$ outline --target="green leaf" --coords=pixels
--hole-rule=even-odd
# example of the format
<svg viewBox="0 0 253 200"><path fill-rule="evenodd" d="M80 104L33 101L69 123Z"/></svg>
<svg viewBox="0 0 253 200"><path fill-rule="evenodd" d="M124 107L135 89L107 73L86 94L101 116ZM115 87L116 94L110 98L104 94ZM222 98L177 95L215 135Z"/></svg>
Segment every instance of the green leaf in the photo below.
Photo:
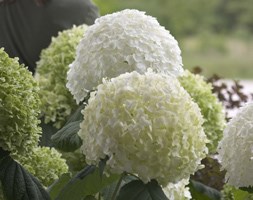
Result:
<svg viewBox="0 0 253 200"><path fill-rule="evenodd" d="M80 124L83 120L83 116L81 112L84 108L85 108L86 104L83 104L78 107L78 108L70 117L64 126L54 134L51 138L53 146L58 149L62 151L69 152L75 151L77 149L81 146L82 142L81 138L77 134L80 129Z"/></svg>
<svg viewBox="0 0 253 200"><path fill-rule="evenodd" d="M81 112L84 108L85 108L86 104L81 104L83 105L80 105L77 109L70 117L66 123L67 124L71 122L73 122L83 120L83 116Z"/></svg>
<svg viewBox="0 0 253 200"><path fill-rule="evenodd" d="M101 192L101 194L103 198L103 200L111 200L112 198L117 185L117 182L115 182L110 185L104 188Z"/></svg>
<svg viewBox="0 0 253 200"><path fill-rule="evenodd" d="M77 149L81 146L82 142L81 138L77 134L80 129L80 125L81 121L74 121L76 122L71 122L67 124L61 129L51 137L54 147L60 150L67 152L71 152Z"/></svg>
<svg viewBox="0 0 253 200"><path fill-rule="evenodd" d="M49 195L44 188L35 177L34 177L23 168L20 164L15 161L9 156L1 160L0 165L0 178L2 185L3 191L7 199L8 200L42 200L50 200L50 196Z"/></svg>
<svg viewBox="0 0 253 200"><path fill-rule="evenodd" d="M109 185L106 187L101 191L101 195L103 198L103 200L111 200L113 196L115 190L117 186L117 182L114 182L110 185ZM131 175L125 175L123 179L119 188L119 189L130 182L134 180L138 180L137 178Z"/></svg>
<svg viewBox="0 0 253 200"><path fill-rule="evenodd" d="M53 123L49 123L45 124L44 121L44 119L41 119L41 123L40 126L42 129L42 135L40 139L39 145L42 146L52 147L53 145L51 139L52 135L56 133L59 130L53 126Z"/></svg>
<svg viewBox="0 0 253 200"><path fill-rule="evenodd" d="M253 187L240 187L239 189L244 191L248 191L247 192L252 194L253 192Z"/></svg>
<svg viewBox="0 0 253 200"><path fill-rule="evenodd" d="M68 173L61 175L61 177L52 184L47 190L49 192L51 199L55 199L59 193L70 180L71 179L71 175Z"/></svg>
<svg viewBox="0 0 253 200"><path fill-rule="evenodd" d="M85 168L73 177L65 186L57 197L56 200L70 200L68 199L75 200L79 200L84 198L90 195L94 195L99 192L104 188L112 183L118 179L119 179L119 175L112 175L108 177L104 175L101 178L100 173L98 168L94 166L88 166Z"/></svg>
<svg viewBox="0 0 253 200"><path fill-rule="evenodd" d="M192 197L192 199L197 200L219 200L221 199L221 195L219 191L213 188L207 186L199 182L191 180L189 186Z"/></svg>
<svg viewBox="0 0 253 200"><path fill-rule="evenodd" d="M155 180L153 180L150 182L146 184L139 180L134 180L123 186L120 191L117 200L161 200L168 200L162 189Z"/></svg>
<svg viewBox="0 0 253 200"><path fill-rule="evenodd" d="M252 200L253 196L253 195L249 193L246 191L241 190L236 188L233 188L232 191L234 198L234 200Z"/></svg>

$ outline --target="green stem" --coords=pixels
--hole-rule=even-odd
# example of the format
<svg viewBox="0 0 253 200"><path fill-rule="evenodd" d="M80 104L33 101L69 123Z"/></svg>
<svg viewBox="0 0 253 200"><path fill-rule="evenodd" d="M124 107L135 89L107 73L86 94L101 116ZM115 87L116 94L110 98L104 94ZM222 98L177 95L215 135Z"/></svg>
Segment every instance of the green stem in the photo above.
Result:
<svg viewBox="0 0 253 200"><path fill-rule="evenodd" d="M112 196L112 200L116 200L116 199L118 192L119 189L123 179L125 175L125 173L122 173L122 174L117 184Z"/></svg>

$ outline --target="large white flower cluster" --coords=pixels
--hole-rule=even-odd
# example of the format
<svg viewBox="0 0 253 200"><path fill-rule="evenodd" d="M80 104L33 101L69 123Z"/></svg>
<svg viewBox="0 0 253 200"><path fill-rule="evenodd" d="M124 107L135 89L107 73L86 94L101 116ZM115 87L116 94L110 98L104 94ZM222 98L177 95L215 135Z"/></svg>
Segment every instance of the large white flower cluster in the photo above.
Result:
<svg viewBox="0 0 253 200"><path fill-rule="evenodd" d="M187 200L191 199L191 194L189 190L189 187L185 186L189 184L189 180L187 179L183 179L177 183L169 183L163 190L166 196L169 200Z"/></svg>
<svg viewBox="0 0 253 200"><path fill-rule="evenodd" d="M123 10L123 11L103 16L96 20L95 24L89 27L88 28L84 37L79 44L77 50L77 55L74 62L70 66L67 77L67 87L74 96L78 104L87 94L87 92L97 87L101 83L103 78L112 78L117 76L126 72L136 71L142 74L146 72L147 68L151 68L156 72L168 73L176 76L181 74L183 71L181 53L178 43L170 33L161 26L159 24L155 18L145 15L145 13L137 10Z"/></svg>
<svg viewBox="0 0 253 200"><path fill-rule="evenodd" d="M253 175L252 171L253 167L253 120L252 122L253 116L253 103L249 103L242 107L239 111L235 117L230 121L225 129L223 138L219 144L218 152L222 167L224 169L227 171L226 176L226 181L228 181L228 184L238 187L242 187L253 186Z"/></svg>
<svg viewBox="0 0 253 200"><path fill-rule="evenodd" d="M206 144L207 140L202 127L203 119L198 106L194 103L189 95L181 86L177 79L171 76L161 74L157 74L150 71L142 75L136 72L126 73L119 76L108 81L104 80L97 88L97 92L92 93L87 106L82 112L84 116L84 120L81 124L81 128L78 134L83 140L82 150L86 157L88 164L97 164L102 158L109 157L107 162L109 170L113 173L120 173L125 172L137 174L142 181L146 183L152 179L156 179L161 185L165 186L170 182L177 182L183 178L187 178L199 168L200 161L204 158L207 152Z"/></svg>

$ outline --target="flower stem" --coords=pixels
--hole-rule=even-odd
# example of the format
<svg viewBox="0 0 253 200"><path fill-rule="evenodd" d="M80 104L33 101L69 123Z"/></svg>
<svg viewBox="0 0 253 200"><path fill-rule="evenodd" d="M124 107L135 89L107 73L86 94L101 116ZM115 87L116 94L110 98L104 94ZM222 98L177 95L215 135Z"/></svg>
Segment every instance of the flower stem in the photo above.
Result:
<svg viewBox="0 0 253 200"><path fill-rule="evenodd" d="M117 184L112 196L112 200L116 200L116 199L118 192L119 189L123 179L125 175L125 173L122 173L122 174Z"/></svg>

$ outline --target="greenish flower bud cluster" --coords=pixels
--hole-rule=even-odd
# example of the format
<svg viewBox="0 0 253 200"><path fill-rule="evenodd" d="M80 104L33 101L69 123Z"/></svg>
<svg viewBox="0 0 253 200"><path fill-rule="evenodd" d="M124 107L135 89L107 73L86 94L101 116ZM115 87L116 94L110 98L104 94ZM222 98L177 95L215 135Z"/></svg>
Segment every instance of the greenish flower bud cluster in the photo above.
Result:
<svg viewBox="0 0 253 200"><path fill-rule="evenodd" d="M183 76L179 77L179 81L184 88L190 95L194 101L198 104L204 119L204 125L203 123L204 132L206 133L207 137L210 141L207 145L210 153L215 153L217 148L218 144L222 137L226 122L225 119L225 114L221 103L216 96L212 92L212 87L210 83L205 82L203 76L193 74L186 69Z"/></svg>
<svg viewBox="0 0 253 200"><path fill-rule="evenodd" d="M65 160L61 158L61 154L53 148L45 147L38 147L33 149L30 153L25 155L26 156L16 155L12 155L13 158L18 162L33 175L38 178L41 183L46 187L50 185L56 180L64 173L68 172L68 167Z"/></svg>
<svg viewBox="0 0 253 200"><path fill-rule="evenodd" d="M37 145L41 130L38 125L41 122L37 119L40 109L40 102L38 92L38 88L37 84L32 75L24 66L19 64L18 59L14 58L15 59L10 58L2 47L0 50L0 123L0 147L7 151L20 153L27 152L35 146Z"/></svg>
<svg viewBox="0 0 253 200"><path fill-rule="evenodd" d="M79 43L84 34L85 30L87 26L85 24L80 26L75 26L71 29L60 32L57 37L53 37L51 43L48 48L44 49L40 55L40 59L37 64L37 68L36 72L35 77L39 84L40 88L40 93L39 93L42 103L42 116L44 117L45 123L53 122L55 127L58 128L62 127L70 113L77 107L75 102L72 96L65 86L67 81L66 79L68 68L69 70L69 64L73 62L75 57L76 49L77 44Z"/></svg>

